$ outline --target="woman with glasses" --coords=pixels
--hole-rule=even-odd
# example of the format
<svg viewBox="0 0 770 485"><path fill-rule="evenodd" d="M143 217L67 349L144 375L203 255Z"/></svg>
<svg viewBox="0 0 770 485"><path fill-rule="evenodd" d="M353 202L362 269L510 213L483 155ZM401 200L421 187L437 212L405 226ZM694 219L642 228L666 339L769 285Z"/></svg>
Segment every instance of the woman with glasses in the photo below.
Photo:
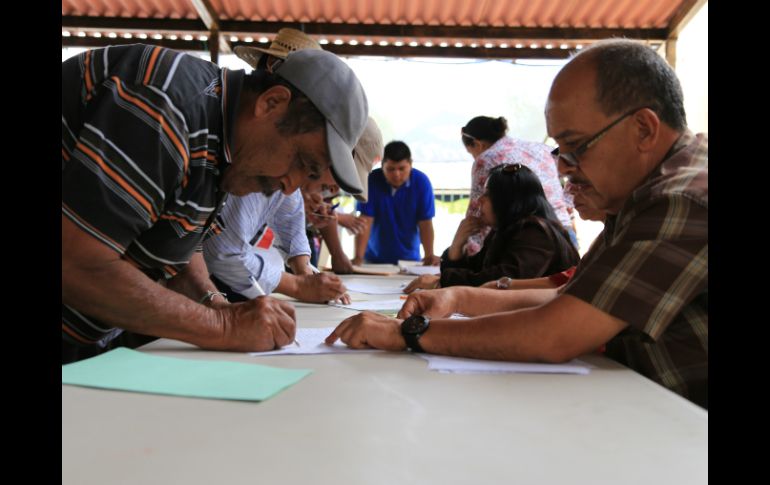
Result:
<svg viewBox="0 0 770 485"><path fill-rule="evenodd" d="M481 215L480 219L467 218L462 221L451 245L442 255L440 276L424 275L412 281L404 291L409 293L418 288L432 288L458 285L479 286L487 282L504 277L518 279L543 277L562 272L577 264L580 259L566 231L556 216L546 197L541 183L532 170L520 164L508 164L495 167L489 172L483 193L479 199ZM462 249L468 235L481 226L491 226L492 230L485 239L481 251L471 257L463 254Z"/></svg>
<svg viewBox="0 0 770 485"><path fill-rule="evenodd" d="M506 135L508 128L506 119L502 117L495 118L484 116L477 116L469 121L461 130L461 139L466 149L474 158L472 174L470 200L465 218L480 218L480 197L484 190L487 175L490 169L503 164L519 163L531 169L541 181L546 197L558 219L567 230L573 245L578 246L568 209L571 205L569 199L565 199L559 179L556 164L548 146L544 144L516 139ZM470 233L463 251L469 256L477 253L481 248L484 239L491 229L487 226L483 226Z"/></svg>

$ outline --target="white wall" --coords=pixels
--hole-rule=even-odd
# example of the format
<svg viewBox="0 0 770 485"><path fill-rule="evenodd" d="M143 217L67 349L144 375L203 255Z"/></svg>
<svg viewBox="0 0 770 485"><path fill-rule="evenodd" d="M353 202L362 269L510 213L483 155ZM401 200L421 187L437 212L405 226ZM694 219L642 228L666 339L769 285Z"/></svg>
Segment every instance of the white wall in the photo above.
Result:
<svg viewBox="0 0 770 485"><path fill-rule="evenodd" d="M685 108L690 129L694 132L708 132L708 1L684 28L679 37L677 44L677 50L676 71L682 84L684 95Z"/></svg>

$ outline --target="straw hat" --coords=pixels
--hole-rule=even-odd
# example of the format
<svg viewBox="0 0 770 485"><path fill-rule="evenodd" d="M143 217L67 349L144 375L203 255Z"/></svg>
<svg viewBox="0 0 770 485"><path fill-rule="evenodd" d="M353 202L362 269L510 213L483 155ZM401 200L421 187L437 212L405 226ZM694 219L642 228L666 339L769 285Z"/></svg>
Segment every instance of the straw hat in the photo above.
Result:
<svg viewBox="0 0 770 485"><path fill-rule="evenodd" d="M381 160L383 155L383 140L381 132L376 122L372 117L368 117L367 124L354 149L353 157L355 162L358 175L362 188L362 193L354 196L358 200L362 202L367 202L368 198L368 177L375 163Z"/></svg>
<svg viewBox="0 0 770 485"><path fill-rule="evenodd" d="M234 53L240 58L246 62L255 70L261 56L266 53L285 60L289 53L297 50L308 49L313 49L322 50L320 44L303 32L290 28L282 28L278 32L271 44L269 48L261 48L241 45L234 48Z"/></svg>

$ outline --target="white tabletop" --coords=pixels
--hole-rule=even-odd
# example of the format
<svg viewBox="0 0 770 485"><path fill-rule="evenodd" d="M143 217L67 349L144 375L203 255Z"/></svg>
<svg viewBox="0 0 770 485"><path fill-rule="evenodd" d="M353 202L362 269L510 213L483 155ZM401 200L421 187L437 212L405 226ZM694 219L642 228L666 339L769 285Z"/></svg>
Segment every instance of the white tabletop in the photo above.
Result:
<svg viewBox="0 0 770 485"><path fill-rule="evenodd" d="M676 484L707 484L708 412L618 364L595 354L581 358L597 367L588 375L503 374L499 375L465 375L432 373L423 359L408 353L380 353L255 357L244 354L204 351L177 341L161 339L141 349L156 355L249 362L288 368L310 368L314 373L265 402L238 402L175 397L62 386L62 484L225 484L248 483L323 484ZM297 304L298 326L330 327L356 312L320 305ZM367 299L387 299L393 296L369 295ZM374 283L384 277L370 277Z"/></svg>

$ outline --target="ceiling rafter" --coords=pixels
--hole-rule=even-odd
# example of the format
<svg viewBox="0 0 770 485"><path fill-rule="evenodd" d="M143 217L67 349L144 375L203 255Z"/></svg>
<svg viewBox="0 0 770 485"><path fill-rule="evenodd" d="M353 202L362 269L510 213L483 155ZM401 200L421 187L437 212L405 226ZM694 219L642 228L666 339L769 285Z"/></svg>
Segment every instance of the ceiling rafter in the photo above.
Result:
<svg viewBox="0 0 770 485"><path fill-rule="evenodd" d="M398 46L390 45L386 46L374 45L369 46L361 45L356 46L327 44L323 46L324 50L344 56L420 57L472 58L487 59L563 59L569 57L571 51L567 49L523 48L446 47L434 46ZM149 38L141 40L144 43L182 50L196 50L203 51L208 50L208 42L198 40L166 39L158 39ZM102 47L107 44L104 38L84 37L67 37L62 39L62 47ZM125 45L135 43L136 39L126 39L119 37L109 39L109 45ZM241 45L255 45L254 43L236 42L231 42L232 48Z"/></svg>
<svg viewBox="0 0 770 485"><path fill-rule="evenodd" d="M668 30L663 28L563 28L501 27L464 26L395 25L387 24L353 24L239 21L219 21L220 33L227 35L234 33L276 33L280 28L291 27L312 35L382 36L410 38L475 38L479 39L492 38L554 40L593 40L612 37L624 37L641 40L654 40L663 41L667 38ZM193 32L207 32L206 25L201 20L106 17L88 17L62 16L62 28L68 28L132 30L159 30Z"/></svg>
<svg viewBox="0 0 770 485"><path fill-rule="evenodd" d="M218 57L220 52L226 54L231 53L230 47L225 37L220 35L221 31L219 18L217 13L214 9L209 0L190 0L198 15L208 29L209 33L209 46L211 59L213 63L218 63Z"/></svg>

